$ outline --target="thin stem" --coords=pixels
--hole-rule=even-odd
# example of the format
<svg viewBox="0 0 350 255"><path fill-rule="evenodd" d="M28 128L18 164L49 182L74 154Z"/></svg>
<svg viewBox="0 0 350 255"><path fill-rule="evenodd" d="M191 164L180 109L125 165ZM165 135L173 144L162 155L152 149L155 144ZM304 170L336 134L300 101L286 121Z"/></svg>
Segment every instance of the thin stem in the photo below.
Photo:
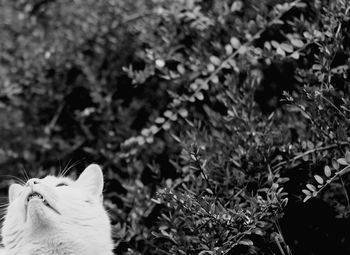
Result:
<svg viewBox="0 0 350 255"><path fill-rule="evenodd" d="M317 127L328 139L333 140L328 133L324 131L320 125L316 122L315 121L312 117L311 114L306 111L306 109L305 109L300 105L299 105L293 101L294 102L291 102L293 105L300 109L303 113L307 115L308 118L315 127Z"/></svg>
<svg viewBox="0 0 350 255"><path fill-rule="evenodd" d="M327 146L314 148L307 151L296 156L289 160L281 162L274 166L272 167L275 169L284 165L290 162L292 162L305 156L309 154L313 153L317 151L321 151L330 149L338 147L340 145L349 145L349 142L340 142L337 144L332 144Z"/></svg>
<svg viewBox="0 0 350 255"><path fill-rule="evenodd" d="M277 245L282 255L286 255L284 252L284 251L277 236L277 234L274 238Z"/></svg>
<svg viewBox="0 0 350 255"><path fill-rule="evenodd" d="M342 175L346 173L346 171L350 169L350 165L347 166L340 171L335 174L332 178L328 179L325 185L321 187L318 191L315 192L315 195L312 196L316 196L327 186L328 186L329 183L333 182L336 177L337 179L337 177Z"/></svg>
<svg viewBox="0 0 350 255"><path fill-rule="evenodd" d="M328 99L322 95L320 95L324 100L330 104L333 108L337 110L342 117L344 117L345 120L348 124L349 120L348 119L343 112Z"/></svg>
<svg viewBox="0 0 350 255"><path fill-rule="evenodd" d="M208 188L211 190L214 195L216 200L218 201L223 208L226 208L224 204L225 203L222 203L215 191L211 185L207 176L206 173L205 173L200 161L199 156L197 153L191 154L194 156L196 168L199 170L204 179L207 184Z"/></svg>
<svg viewBox="0 0 350 255"><path fill-rule="evenodd" d="M276 226L278 232L282 240L281 239L283 246L284 244L284 248L287 250L287 254L290 255L292 254L290 249L286 242L285 243L285 239L284 239L280 225L277 219L274 222ZM279 241L276 236L275 238L277 243L277 245L278 245L280 249L282 254L284 254L284 250L280 245Z"/></svg>
<svg viewBox="0 0 350 255"><path fill-rule="evenodd" d="M343 189L344 193L347 203L347 209L349 209L350 207L350 202L348 194L346 189L345 184L341 176L339 174L339 178L341 182Z"/></svg>

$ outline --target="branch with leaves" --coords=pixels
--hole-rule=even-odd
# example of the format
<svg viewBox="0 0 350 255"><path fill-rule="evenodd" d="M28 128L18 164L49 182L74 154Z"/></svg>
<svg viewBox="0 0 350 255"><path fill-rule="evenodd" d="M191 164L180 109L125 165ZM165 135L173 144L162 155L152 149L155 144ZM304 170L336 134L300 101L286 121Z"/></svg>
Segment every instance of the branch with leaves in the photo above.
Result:
<svg viewBox="0 0 350 255"><path fill-rule="evenodd" d="M310 198L315 197L325 188L337 178L339 178L343 175L349 172L350 172L350 152L348 151L347 150L344 157L332 160L332 166L325 165L324 170L324 177L323 177L319 175L314 175L314 178L316 182L316 186L310 183L306 184L306 189L301 190L305 196L303 200L305 202L310 199Z"/></svg>

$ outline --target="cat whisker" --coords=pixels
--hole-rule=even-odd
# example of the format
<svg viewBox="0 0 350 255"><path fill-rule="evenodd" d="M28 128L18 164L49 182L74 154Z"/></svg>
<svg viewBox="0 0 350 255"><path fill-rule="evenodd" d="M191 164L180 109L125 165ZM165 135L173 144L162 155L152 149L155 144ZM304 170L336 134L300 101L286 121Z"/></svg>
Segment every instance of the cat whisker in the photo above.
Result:
<svg viewBox="0 0 350 255"><path fill-rule="evenodd" d="M67 167L70 163L71 162L71 158L63 169L62 168L61 162L59 159L59 167L58 176L62 177L63 175L63 173Z"/></svg>
<svg viewBox="0 0 350 255"><path fill-rule="evenodd" d="M6 214L4 213L5 214L1 216L0 221L1 222L6 218Z"/></svg>
<svg viewBox="0 0 350 255"><path fill-rule="evenodd" d="M56 174L58 174L58 176L61 176L62 170L63 172L61 161L59 158L59 168L60 169L56 170Z"/></svg>
<svg viewBox="0 0 350 255"><path fill-rule="evenodd" d="M70 170L82 162L79 160L70 165L70 164L72 160L69 160L69 161L66 165L64 169L61 171L60 171L59 175L60 177L64 177L68 172Z"/></svg>
<svg viewBox="0 0 350 255"><path fill-rule="evenodd" d="M22 178L16 177L18 176L8 175L0 175L0 177L5 177L10 179L14 179L16 182L17 183L23 186L24 185L26 184L26 181L21 179Z"/></svg>
<svg viewBox="0 0 350 255"><path fill-rule="evenodd" d="M118 221L120 218L119 219L118 215L116 215L112 208L105 208L107 214L112 221Z"/></svg>
<svg viewBox="0 0 350 255"><path fill-rule="evenodd" d="M22 172L25 182L27 182L30 178L28 174L28 173L24 167L22 167Z"/></svg>
<svg viewBox="0 0 350 255"><path fill-rule="evenodd" d="M0 216L4 217L7 211L7 208L4 208L0 210Z"/></svg>

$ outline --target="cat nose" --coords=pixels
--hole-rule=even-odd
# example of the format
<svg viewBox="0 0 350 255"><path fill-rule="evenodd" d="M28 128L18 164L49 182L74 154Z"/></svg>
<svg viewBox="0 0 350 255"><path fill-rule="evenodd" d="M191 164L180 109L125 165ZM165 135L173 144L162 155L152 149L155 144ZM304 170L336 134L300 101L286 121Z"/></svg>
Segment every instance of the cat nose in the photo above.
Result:
<svg viewBox="0 0 350 255"><path fill-rule="evenodd" d="M29 180L28 180L26 184L28 186L33 187L35 185L40 183L40 180L36 178L34 178Z"/></svg>

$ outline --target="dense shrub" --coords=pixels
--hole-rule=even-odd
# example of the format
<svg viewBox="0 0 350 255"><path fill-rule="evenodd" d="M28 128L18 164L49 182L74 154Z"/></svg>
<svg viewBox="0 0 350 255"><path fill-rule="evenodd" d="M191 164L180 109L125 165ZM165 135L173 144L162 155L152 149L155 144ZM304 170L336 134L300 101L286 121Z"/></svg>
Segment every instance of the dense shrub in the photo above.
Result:
<svg viewBox="0 0 350 255"><path fill-rule="evenodd" d="M330 254L348 254L350 247L346 227L349 209L347 168L350 161L348 120L349 112L349 40L350 36L349 5L347 1L285 1L281 0L249 1L232 0L216 1L153 0L145 1L16 1L0 1L1 22L0 89L0 134L2 142L0 149L0 164L5 175L21 176L22 167L32 176L54 172L69 164L73 175L89 162L97 162L104 167L106 179L106 205L112 217L117 254ZM9 181L6 177L0 186L4 194Z"/></svg>

